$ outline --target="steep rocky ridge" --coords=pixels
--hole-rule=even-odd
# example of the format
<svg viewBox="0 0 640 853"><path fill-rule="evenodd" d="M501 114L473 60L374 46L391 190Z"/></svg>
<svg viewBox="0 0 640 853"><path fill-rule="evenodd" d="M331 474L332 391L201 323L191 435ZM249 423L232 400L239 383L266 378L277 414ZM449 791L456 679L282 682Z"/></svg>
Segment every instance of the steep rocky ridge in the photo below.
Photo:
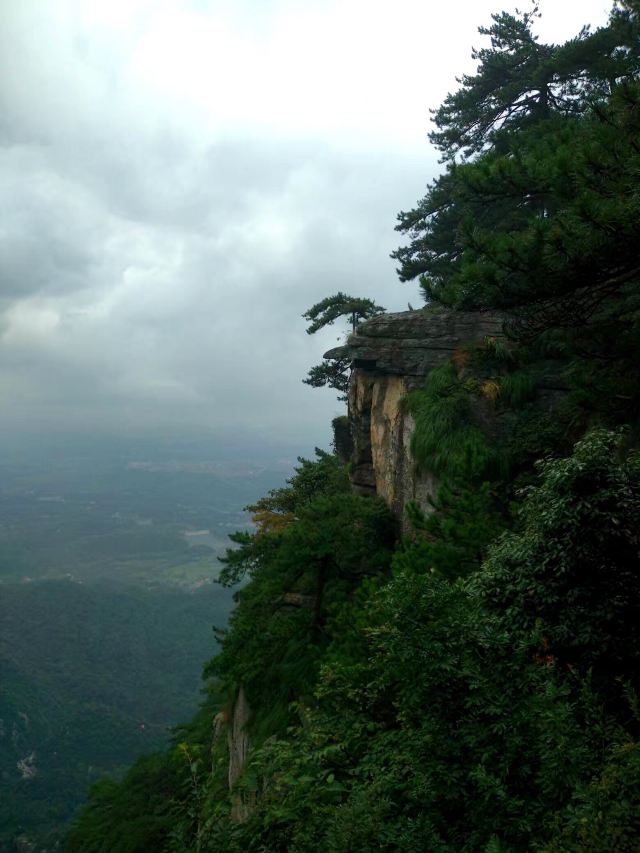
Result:
<svg viewBox="0 0 640 853"><path fill-rule="evenodd" d="M429 498L436 495L437 481L429 472L417 474L410 450L411 440L415 425L411 414L402 409L401 400L408 392L422 387L429 371L449 360L455 351L466 345L484 342L486 337L502 336L502 319L495 314L455 311L439 305L431 305L421 310L380 315L360 325L344 346L327 351L325 358L350 358L352 366L349 394L349 418L351 430L351 478L354 489L363 494L377 494L382 496L397 516L404 521L404 509L408 501L415 500L428 510ZM229 754L229 786L232 791L245 766L250 747L247 728L250 712L245 692L241 685L232 707L227 731ZM254 805L254 798L237 789L233 795L232 819L242 822L248 818ZM288 593L286 604L303 607L304 603L293 599L296 593Z"/></svg>
<svg viewBox="0 0 640 853"><path fill-rule="evenodd" d="M448 361L457 350L466 345L483 342L486 337L503 335L503 320L499 315L481 312L463 312L432 304L421 310L380 315L360 325L344 346L330 350L324 357L330 359L350 357L352 368L349 395L349 412L353 442L351 479L355 489L363 494L376 493L383 497L399 518L403 519L406 503L413 499L428 509L428 498L435 495L436 480L429 472L417 475L410 450L411 438L415 427L412 415L404 411L399 403L407 393L423 386L425 378L430 370Z"/></svg>

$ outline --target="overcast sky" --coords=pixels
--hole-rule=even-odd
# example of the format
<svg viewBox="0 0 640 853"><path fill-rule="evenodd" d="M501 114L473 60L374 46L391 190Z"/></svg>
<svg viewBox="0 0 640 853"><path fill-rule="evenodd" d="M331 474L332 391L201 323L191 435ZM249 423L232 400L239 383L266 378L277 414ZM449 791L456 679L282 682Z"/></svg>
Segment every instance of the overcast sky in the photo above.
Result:
<svg viewBox="0 0 640 853"><path fill-rule="evenodd" d="M342 410L333 393L303 386L301 378L344 331L338 327L308 337L301 314L316 301L339 290L371 297L392 311L420 302L415 285L399 283L389 254L400 242L394 228L397 211L411 208L437 172L437 157L427 144L428 114L455 85L455 76L472 69L470 49L483 43L475 30L501 8L500 0L436 2L421 0L1 0L0 47L3 63L0 111L0 391L5 428L92 430L248 432L328 445L328 420ZM604 0L543 0L539 32L544 40L561 41L575 34L583 23L604 24L610 4Z"/></svg>

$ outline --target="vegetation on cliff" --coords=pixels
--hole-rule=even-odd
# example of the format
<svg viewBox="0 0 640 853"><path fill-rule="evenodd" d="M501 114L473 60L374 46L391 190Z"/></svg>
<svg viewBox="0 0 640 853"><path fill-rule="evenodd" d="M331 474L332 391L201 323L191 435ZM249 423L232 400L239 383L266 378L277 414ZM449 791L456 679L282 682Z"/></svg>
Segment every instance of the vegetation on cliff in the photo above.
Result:
<svg viewBox="0 0 640 853"><path fill-rule="evenodd" d="M389 852L630 851L640 848L640 769L638 681L640 458L637 452L639 402L638 121L640 114L640 6L625 0L615 6L607 27L558 46L540 44L531 33L536 14L497 15L488 31L492 47L478 52L479 69L436 111L433 140L443 153L447 168L415 211L400 217L413 242L397 252L403 278L419 275L427 296L459 307L509 309L510 338L459 351L404 402L415 416L414 457L423 469L438 475L442 487L429 514L412 506L413 535L401 538L384 503L352 494L339 457L320 452L315 460L303 460L290 483L253 505L256 530L235 535L222 576L227 583L243 582L221 652L205 670L213 691L198 721L178 734L172 750L138 763L121 784L98 787L67 841L71 851L198 851ZM250 756L229 790L227 730L240 687L249 699ZM552 375L558 392L543 396Z"/></svg>
<svg viewBox="0 0 640 853"><path fill-rule="evenodd" d="M383 313L385 309L369 299L351 296L341 292L320 301L305 312L303 316L309 323L307 334L314 334L339 319L346 318L352 331L363 321ZM303 382L313 387L329 387L339 391L341 395L339 399L346 400L349 381L350 364L347 356L323 362L312 367Z"/></svg>

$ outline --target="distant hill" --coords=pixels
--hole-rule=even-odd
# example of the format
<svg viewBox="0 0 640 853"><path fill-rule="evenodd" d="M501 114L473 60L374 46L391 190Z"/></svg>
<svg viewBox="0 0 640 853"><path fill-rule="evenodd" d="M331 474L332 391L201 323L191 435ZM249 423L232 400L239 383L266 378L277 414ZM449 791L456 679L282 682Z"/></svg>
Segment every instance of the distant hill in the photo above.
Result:
<svg viewBox="0 0 640 853"><path fill-rule="evenodd" d="M225 624L230 607L230 595L226 589L210 585L190 594L175 588L146 589L99 584L85 585L68 581L43 581L3 585L0 600L0 822L0 850L22 832L45 836L68 819L84 797L89 784L105 773L117 773L142 753L165 745L169 727L190 716L197 705L201 665L215 647L211 624Z"/></svg>

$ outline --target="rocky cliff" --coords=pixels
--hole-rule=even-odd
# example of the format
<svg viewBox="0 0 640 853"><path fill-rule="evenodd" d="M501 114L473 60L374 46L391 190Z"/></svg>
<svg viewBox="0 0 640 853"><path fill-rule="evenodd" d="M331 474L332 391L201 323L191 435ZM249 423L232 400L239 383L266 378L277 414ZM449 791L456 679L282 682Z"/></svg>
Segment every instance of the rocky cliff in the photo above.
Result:
<svg viewBox="0 0 640 853"><path fill-rule="evenodd" d="M352 367L349 397L349 413L353 442L351 478L354 488L361 493L378 494L383 497L399 518L403 519L406 502L413 500L428 508L428 497L435 495L436 481L429 473L417 475L410 450L411 439L414 429L413 417L402 409L400 402L407 393L423 386L427 372L450 359L457 350L466 345L484 342L485 337L493 337L502 335L502 319L495 315L479 312L460 312L437 305L430 305L421 310L381 315L360 325L344 346L326 352L325 358L350 358Z"/></svg>
<svg viewBox="0 0 640 853"><path fill-rule="evenodd" d="M404 520L404 507L410 499L429 509L429 496L435 496L437 485L435 478L428 473L417 474L410 450L414 424L412 416L403 410L401 400L408 392L422 387L429 371L449 360L455 351L468 344L482 343L486 337L502 335L502 320L494 315L477 312L461 312L434 305L421 310L381 315L360 325L344 346L329 351L324 358L350 358L352 368L349 395L349 418L351 430L351 478L354 489L363 494L377 494L383 497L398 517ZM227 730L229 753L229 786L232 791L245 765L249 750L247 727L250 712L244 691L241 686L232 708ZM251 813L254 799L241 791L236 791L233 796L232 818L243 822ZM290 592L287 604L300 606Z"/></svg>

